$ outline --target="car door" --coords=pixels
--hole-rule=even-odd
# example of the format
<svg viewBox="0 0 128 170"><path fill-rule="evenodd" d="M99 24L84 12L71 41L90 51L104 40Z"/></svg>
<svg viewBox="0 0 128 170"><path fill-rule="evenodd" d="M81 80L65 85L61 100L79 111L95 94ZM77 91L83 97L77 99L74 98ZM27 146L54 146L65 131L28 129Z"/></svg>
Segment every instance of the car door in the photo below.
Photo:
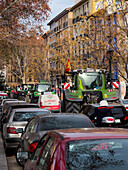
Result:
<svg viewBox="0 0 128 170"><path fill-rule="evenodd" d="M28 147L31 142L31 135L34 131L36 126L36 119L32 119L28 124L25 130L25 132L22 137L21 139L22 141L23 150L27 151L28 149Z"/></svg>
<svg viewBox="0 0 128 170"><path fill-rule="evenodd" d="M43 146L39 155L39 157L34 169L31 170L43 170L41 169L46 170L48 169L48 167L52 153L52 149L54 148L54 139L51 137L49 137L44 146L44 148Z"/></svg>
<svg viewBox="0 0 128 170"><path fill-rule="evenodd" d="M48 135L44 135L40 141L39 142L36 148L31 156L31 158L27 160L27 162L25 164L25 169L28 170L35 170L35 167L37 162L39 158L39 155L43 146L48 139L49 136Z"/></svg>

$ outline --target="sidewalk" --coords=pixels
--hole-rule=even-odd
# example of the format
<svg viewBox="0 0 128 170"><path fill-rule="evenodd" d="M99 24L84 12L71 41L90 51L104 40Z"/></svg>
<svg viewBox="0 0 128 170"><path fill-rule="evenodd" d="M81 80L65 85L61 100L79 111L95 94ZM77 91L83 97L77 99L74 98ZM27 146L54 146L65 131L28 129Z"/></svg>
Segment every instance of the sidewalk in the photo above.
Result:
<svg viewBox="0 0 128 170"><path fill-rule="evenodd" d="M6 157L4 150L3 141L0 133L0 170L8 170L8 167Z"/></svg>

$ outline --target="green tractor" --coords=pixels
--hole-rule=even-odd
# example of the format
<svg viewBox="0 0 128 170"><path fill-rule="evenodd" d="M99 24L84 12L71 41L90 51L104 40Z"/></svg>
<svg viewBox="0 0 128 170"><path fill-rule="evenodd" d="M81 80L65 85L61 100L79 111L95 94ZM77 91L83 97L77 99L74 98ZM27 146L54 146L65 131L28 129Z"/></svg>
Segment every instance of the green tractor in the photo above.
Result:
<svg viewBox="0 0 128 170"><path fill-rule="evenodd" d="M18 99L20 100L27 101L27 96L29 96L30 92L33 90L34 86L34 84L21 84L21 90L19 92Z"/></svg>
<svg viewBox="0 0 128 170"><path fill-rule="evenodd" d="M112 84L117 83L117 86L119 86L119 81L111 78L112 77L110 73L108 71L96 69L77 69L79 70L75 70L68 74L68 78L70 75L71 80L70 87L70 89L68 89L64 90L62 103L63 107L62 108L63 112L75 113L79 113L80 112L82 107L84 104L97 103L104 99L108 101L109 102L118 101L120 93L119 92L119 88L115 86L114 88Z"/></svg>
<svg viewBox="0 0 128 170"><path fill-rule="evenodd" d="M30 98L31 102L32 103L38 103L39 96L45 92L46 91L51 91L51 83L44 81L41 82L36 84L35 83L35 88L31 94L31 100Z"/></svg>

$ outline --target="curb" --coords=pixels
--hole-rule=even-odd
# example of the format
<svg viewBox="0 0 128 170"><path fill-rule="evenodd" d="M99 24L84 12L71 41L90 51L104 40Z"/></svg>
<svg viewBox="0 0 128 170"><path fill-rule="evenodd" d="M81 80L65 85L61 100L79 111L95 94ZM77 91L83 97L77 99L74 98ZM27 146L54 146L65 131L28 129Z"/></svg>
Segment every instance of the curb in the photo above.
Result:
<svg viewBox="0 0 128 170"><path fill-rule="evenodd" d="M0 133L0 170L8 170L8 168L7 161L4 149L3 141Z"/></svg>

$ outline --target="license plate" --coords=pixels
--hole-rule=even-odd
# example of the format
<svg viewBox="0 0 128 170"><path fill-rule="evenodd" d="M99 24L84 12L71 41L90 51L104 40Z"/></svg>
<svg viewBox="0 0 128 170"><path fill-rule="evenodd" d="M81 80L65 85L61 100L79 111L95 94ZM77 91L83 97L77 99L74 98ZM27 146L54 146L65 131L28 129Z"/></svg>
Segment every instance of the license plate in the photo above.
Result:
<svg viewBox="0 0 128 170"><path fill-rule="evenodd" d="M17 131L17 133L22 133L23 132L23 128L19 128L15 131Z"/></svg>
<svg viewBox="0 0 128 170"><path fill-rule="evenodd" d="M48 109L48 110L52 108L50 107L44 107L44 109Z"/></svg>
<svg viewBox="0 0 128 170"><path fill-rule="evenodd" d="M115 119L115 123L120 123L121 122L120 119Z"/></svg>

